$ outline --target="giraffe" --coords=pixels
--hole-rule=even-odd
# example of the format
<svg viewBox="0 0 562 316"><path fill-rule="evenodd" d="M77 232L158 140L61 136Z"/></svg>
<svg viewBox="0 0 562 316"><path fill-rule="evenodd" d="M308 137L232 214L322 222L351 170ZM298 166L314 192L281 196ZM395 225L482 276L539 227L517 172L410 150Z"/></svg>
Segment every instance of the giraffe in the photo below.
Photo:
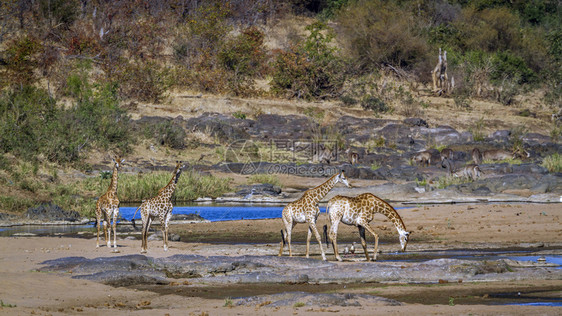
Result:
<svg viewBox="0 0 562 316"><path fill-rule="evenodd" d="M107 191L98 200L96 204L97 234L96 248L99 248L100 230L102 213L104 218L103 225L104 236L107 243L107 247L111 249L111 227L107 227L111 222L111 218L113 218L113 222L112 226L114 237L113 248L114 246L114 251L117 251L116 238L116 223L119 212L119 200L117 196L118 174L118 169L125 160L118 157L112 158L114 164L111 182Z"/></svg>
<svg viewBox="0 0 562 316"><path fill-rule="evenodd" d="M327 211L331 224L329 236L333 246L335 256L338 261L343 261L339 255L337 244L337 233L339 222L349 225L354 225L358 227L362 245L367 261L370 261L365 236L365 230L369 231L375 238L375 247L372 261L376 260L378 249L378 236L370 226L369 224L373 219L375 213L383 214L391 220L399 233L399 238L401 245L401 250L405 252L410 233L408 232L400 216L392 206L383 200L370 193L365 193L355 197L350 197L338 195L334 197L328 202Z"/></svg>
<svg viewBox="0 0 562 316"><path fill-rule="evenodd" d="M322 259L326 262L326 257L322 245L321 239L316 226L316 221L320 213L318 203L339 181L348 187L351 187L343 171L333 176L321 185L306 191L301 198L288 204L282 211L282 218L285 228L284 230L281 230L282 240L280 247L279 256L281 256L286 242L289 250L289 256L292 256L291 241L291 234L292 230L297 223L308 223L309 227L308 230L306 250L306 257L309 258L309 247L312 233L314 232L316 238L319 244L322 255Z"/></svg>
<svg viewBox="0 0 562 316"><path fill-rule="evenodd" d="M141 210L142 226L142 236L141 253L147 253L147 237L148 231L152 222L153 218L158 217L160 221L163 233L164 252L168 250L168 226L172 213L173 206L171 199L182 171L185 165L182 161L177 161L177 163L173 173L173 176L169 183L163 188L159 190L157 196L143 201L141 205L136 210L133 219L139 209Z"/></svg>

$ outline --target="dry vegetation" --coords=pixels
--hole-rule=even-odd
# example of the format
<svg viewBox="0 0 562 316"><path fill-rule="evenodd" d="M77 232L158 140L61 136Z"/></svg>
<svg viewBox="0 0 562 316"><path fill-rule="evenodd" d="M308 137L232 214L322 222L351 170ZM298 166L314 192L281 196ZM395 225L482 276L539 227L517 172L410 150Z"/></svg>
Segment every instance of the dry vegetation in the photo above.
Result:
<svg viewBox="0 0 562 316"><path fill-rule="evenodd" d="M209 163L220 161L220 151L204 145L221 145L220 141L203 133L187 133L172 122L146 125L134 128L130 121L146 116L182 117L197 116L204 112L218 112L252 119L267 113L308 115L328 125L342 115L394 118L421 117L433 126L447 124L461 131L472 131L475 137L497 130L524 126L526 132L537 132L558 139L562 131L550 118L560 110L561 46L558 1L403 1L363 0L283 1L261 0L214 1L169 0L163 1L11 0L0 2L0 164L1 210L23 209L29 205L62 194L49 184L72 172L68 168L89 171L112 152L131 157L152 157L160 162L182 156L194 161L204 155ZM436 63L439 47L449 52L449 76L455 78L455 89L438 97L430 86L430 73ZM33 166L18 173L13 166ZM78 201L62 203L73 208Z"/></svg>

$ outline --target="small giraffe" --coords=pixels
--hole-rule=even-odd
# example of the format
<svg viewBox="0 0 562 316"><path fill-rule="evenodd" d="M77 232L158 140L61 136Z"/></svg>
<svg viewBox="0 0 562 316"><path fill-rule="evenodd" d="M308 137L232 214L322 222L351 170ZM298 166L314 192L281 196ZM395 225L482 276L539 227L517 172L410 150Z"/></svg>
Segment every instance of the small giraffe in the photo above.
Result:
<svg viewBox="0 0 562 316"><path fill-rule="evenodd" d="M105 239L107 243L107 247L111 249L111 227L107 227L111 222L111 218L113 218L113 223L112 225L114 237L114 244L113 242L114 251L117 251L116 238L116 223L119 212L119 200L116 193L117 192L118 178L118 169L125 160L118 157L112 159L114 164L111 182L106 193L99 198L96 204L97 234L96 248L99 248L99 239L102 213L104 219L103 224L103 228Z"/></svg>
<svg viewBox="0 0 562 316"><path fill-rule="evenodd" d="M320 213L318 202L340 181L348 187L351 187L343 171L333 176L324 183L317 187L307 190L300 199L290 203L282 210L282 219L286 230L281 230L282 240L279 255L281 257L285 243L287 243L289 251L289 256L292 256L291 241L291 234L292 230L297 223L308 223L309 227L308 232L306 250L306 257L309 258L309 247L312 233L314 232L316 238L320 246L323 260L325 261L326 257L322 246L321 239L316 226L316 221Z"/></svg>
<svg viewBox="0 0 562 316"><path fill-rule="evenodd" d="M182 161L177 161L177 163L172 178L168 184L158 192L157 196L143 201L141 205L136 210L133 219L139 209L141 210L142 226L142 236L141 253L147 253L147 239L148 231L152 222L153 218L158 217L160 221L163 233L164 252L168 250L168 226L172 213L173 206L171 199L182 171L185 165Z"/></svg>
<svg viewBox="0 0 562 316"><path fill-rule="evenodd" d="M399 238L401 245L401 250L405 251L410 232L406 231L406 228L400 216L392 206L383 200L370 193L365 193L356 197L336 196L331 199L328 203L327 210L331 224L329 236L332 242L335 256L338 261L343 261L339 255L337 244L337 233L339 222L349 225L354 225L358 227L362 245L367 261L370 261L365 236L365 229L371 233L375 238L375 247L372 261L376 260L378 249L378 236L370 226L369 224L373 219L375 213L383 214L391 220L399 233Z"/></svg>

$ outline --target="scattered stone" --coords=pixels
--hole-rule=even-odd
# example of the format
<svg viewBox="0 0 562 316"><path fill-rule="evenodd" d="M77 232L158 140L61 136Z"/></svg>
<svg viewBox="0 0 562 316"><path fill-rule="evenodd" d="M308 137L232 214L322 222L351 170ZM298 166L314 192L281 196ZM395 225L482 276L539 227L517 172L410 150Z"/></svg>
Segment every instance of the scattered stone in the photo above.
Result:
<svg viewBox="0 0 562 316"><path fill-rule="evenodd" d="M238 306L253 306L258 305L272 308L286 306L316 306L320 307L341 306L361 306L366 304L380 306L399 306L403 304L395 300L364 294L351 294L353 293L339 294L310 293L302 292L287 292L278 294L257 296L242 298L237 300L235 304Z"/></svg>

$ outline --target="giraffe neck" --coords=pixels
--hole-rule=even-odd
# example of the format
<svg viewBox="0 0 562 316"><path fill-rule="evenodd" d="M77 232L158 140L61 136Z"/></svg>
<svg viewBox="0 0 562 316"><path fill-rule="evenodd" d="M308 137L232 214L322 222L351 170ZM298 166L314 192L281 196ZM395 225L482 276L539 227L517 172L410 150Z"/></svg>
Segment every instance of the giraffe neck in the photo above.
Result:
<svg viewBox="0 0 562 316"><path fill-rule="evenodd" d="M326 181L326 182L315 188L308 190L305 195L309 196L311 202L315 204L319 202L324 196L326 196L329 191L334 187L337 182L337 178L338 174L336 174Z"/></svg>
<svg viewBox="0 0 562 316"><path fill-rule="evenodd" d="M175 190L178 179L179 181L179 177L181 174L181 169L178 168L180 167L176 167L175 171L174 169L174 174L172 178L168 184L163 188L159 191L158 196L162 197L166 199L171 199L172 196Z"/></svg>
<svg viewBox="0 0 562 316"><path fill-rule="evenodd" d="M379 199L375 199L373 207L373 212L378 213L385 215L393 224L399 233L403 233L406 232L406 228L400 216L394 208L389 204L384 201Z"/></svg>
<svg viewBox="0 0 562 316"><path fill-rule="evenodd" d="M112 177L110 185L108 189L108 192L111 192L115 194L117 190L118 180L118 173L117 166L115 163L113 169Z"/></svg>
<svg viewBox="0 0 562 316"><path fill-rule="evenodd" d="M384 209L382 213L390 219L399 233L403 233L406 232L406 228L400 216L394 208L387 204Z"/></svg>

